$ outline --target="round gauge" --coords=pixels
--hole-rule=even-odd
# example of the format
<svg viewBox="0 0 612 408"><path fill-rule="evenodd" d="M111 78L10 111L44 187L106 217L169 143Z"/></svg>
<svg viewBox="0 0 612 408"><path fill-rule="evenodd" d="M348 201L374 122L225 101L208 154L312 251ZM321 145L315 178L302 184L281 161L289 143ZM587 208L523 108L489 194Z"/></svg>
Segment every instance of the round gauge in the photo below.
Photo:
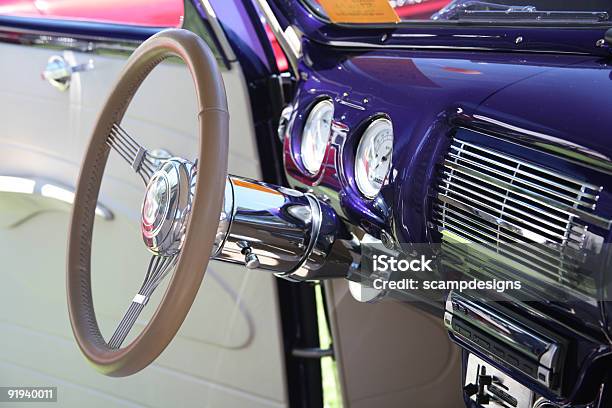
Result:
<svg viewBox="0 0 612 408"><path fill-rule="evenodd" d="M331 129L331 124L334 112L334 108L333 103L329 100L322 100L313 107L308 116L303 129L301 144L301 155L303 164L307 171L313 174L318 172L322 164L330 135Z"/></svg>
<svg viewBox="0 0 612 408"><path fill-rule="evenodd" d="M387 119L381 118L372 122L365 131L358 146L355 161L355 180L358 188L363 195L369 198L373 198L378 194L384 183L388 174L391 164L393 145L393 132L392 123Z"/></svg>

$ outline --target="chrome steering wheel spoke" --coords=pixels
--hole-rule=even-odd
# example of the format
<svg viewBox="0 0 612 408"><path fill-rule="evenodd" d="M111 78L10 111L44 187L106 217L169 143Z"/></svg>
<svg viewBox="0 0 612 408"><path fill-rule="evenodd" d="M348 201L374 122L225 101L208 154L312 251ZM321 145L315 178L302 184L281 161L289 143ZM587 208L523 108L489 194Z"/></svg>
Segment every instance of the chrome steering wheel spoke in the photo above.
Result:
<svg viewBox="0 0 612 408"><path fill-rule="evenodd" d="M114 123L107 138L106 143L130 165L134 171L140 175L146 185L157 169L156 159L143 147L133 138L119 124Z"/></svg>
<svg viewBox="0 0 612 408"><path fill-rule="evenodd" d="M108 346L113 349L119 349L121 345L131 330L148 301L157 287L172 270L178 259L178 254L167 257L155 255L151 257L144 281L140 289L133 299L129 307L108 343Z"/></svg>

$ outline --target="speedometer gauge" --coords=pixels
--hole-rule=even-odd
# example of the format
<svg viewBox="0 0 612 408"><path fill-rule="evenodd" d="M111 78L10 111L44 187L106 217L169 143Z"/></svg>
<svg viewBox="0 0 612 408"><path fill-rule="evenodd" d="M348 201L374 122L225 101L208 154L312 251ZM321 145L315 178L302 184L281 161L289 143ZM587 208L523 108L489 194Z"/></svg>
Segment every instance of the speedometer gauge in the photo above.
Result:
<svg viewBox="0 0 612 408"><path fill-rule="evenodd" d="M374 198L379 192L388 175L391 164L393 145L393 131L392 124L388 119L380 118L371 123L365 131L358 146L355 161L355 180L358 188L362 194L368 198Z"/></svg>
<svg viewBox="0 0 612 408"><path fill-rule="evenodd" d="M307 171L314 175L318 172L323 161L330 135L331 127L334 111L334 106L332 102L326 99L319 102L313 107L308 116L302 133L301 150L302 162Z"/></svg>

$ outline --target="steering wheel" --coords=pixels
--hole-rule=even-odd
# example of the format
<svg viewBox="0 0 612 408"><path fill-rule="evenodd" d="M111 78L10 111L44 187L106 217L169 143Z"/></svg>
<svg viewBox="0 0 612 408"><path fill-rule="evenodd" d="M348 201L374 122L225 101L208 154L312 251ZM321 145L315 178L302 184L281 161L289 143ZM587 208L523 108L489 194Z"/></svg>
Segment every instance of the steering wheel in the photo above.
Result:
<svg viewBox="0 0 612 408"><path fill-rule="evenodd" d="M202 39L187 30L172 29L160 32L144 42L130 57L97 119L80 171L70 229L67 266L67 296L70 319L75 338L83 354L101 372L110 376L128 376L146 367L165 349L180 328L196 296L213 249L223 201L227 170L229 116L224 85L214 56ZM99 329L93 304L91 286L91 244L95 210L103 174L111 148L122 157L143 180L146 185L141 217L141 230L145 245L153 253L143 284L111 338L106 342ZM159 164L148 151L122 128L121 122L129 104L142 82L157 65L170 56L180 57L189 69L195 86L199 108L199 148L197 161L193 162L179 158L171 158ZM153 316L140 334L129 345L121 345L156 287L173 270L169 284Z"/></svg>

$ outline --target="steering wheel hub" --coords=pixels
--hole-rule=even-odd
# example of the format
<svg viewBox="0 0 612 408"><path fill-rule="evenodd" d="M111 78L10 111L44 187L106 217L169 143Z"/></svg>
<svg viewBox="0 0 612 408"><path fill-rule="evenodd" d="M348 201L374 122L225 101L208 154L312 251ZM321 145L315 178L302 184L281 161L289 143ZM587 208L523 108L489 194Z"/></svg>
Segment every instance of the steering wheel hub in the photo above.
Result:
<svg viewBox="0 0 612 408"><path fill-rule="evenodd" d="M163 162L159 170L154 173L147 185L141 212L141 231L144 242L148 249L156 255L169 256L176 254L181 248L187 221L191 206L194 165L186 160L176 158L172 158Z"/></svg>

